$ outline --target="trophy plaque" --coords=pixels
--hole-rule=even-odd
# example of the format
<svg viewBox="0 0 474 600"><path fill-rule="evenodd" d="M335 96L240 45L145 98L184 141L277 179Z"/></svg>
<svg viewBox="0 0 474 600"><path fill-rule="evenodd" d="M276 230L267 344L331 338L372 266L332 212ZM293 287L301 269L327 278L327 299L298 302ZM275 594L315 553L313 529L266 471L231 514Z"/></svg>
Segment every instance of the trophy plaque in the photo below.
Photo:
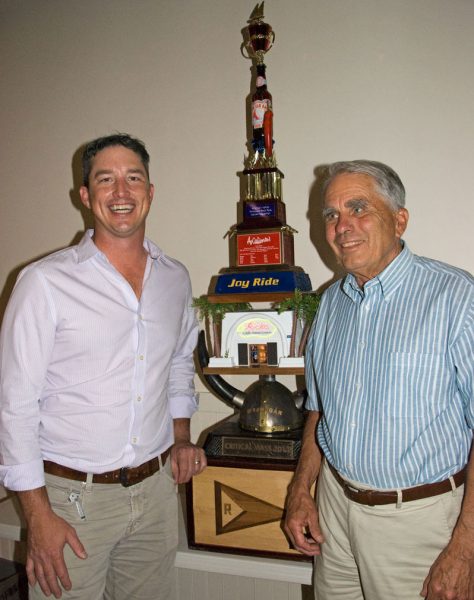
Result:
<svg viewBox="0 0 474 600"><path fill-rule="evenodd" d="M233 415L221 424L217 430L209 433L205 443L206 455L210 457L266 459L280 461L289 461L293 467L301 449L301 429L286 431L281 436L277 433L253 433L242 429L237 415Z"/></svg>

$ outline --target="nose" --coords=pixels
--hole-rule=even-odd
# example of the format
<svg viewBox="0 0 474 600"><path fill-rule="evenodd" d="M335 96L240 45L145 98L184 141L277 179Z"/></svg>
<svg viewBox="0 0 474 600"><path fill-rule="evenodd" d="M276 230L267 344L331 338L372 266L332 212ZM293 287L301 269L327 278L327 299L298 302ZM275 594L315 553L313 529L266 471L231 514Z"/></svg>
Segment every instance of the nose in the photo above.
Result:
<svg viewBox="0 0 474 600"><path fill-rule="evenodd" d="M125 197L129 194L129 189L127 181L123 178L117 178L115 182L115 187L114 191L117 197Z"/></svg>
<svg viewBox="0 0 474 600"><path fill-rule="evenodd" d="M336 234L341 235L348 231L350 231L352 227L350 215L340 214L336 224L335 226L335 230Z"/></svg>

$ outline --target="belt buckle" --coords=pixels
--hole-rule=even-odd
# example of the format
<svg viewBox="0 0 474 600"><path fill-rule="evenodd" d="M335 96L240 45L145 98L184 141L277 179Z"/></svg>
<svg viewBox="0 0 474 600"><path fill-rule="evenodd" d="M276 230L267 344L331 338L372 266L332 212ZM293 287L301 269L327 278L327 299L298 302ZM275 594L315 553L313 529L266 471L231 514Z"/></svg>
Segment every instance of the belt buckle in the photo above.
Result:
<svg viewBox="0 0 474 600"><path fill-rule="evenodd" d="M128 480L128 467L123 467L120 469L119 476L119 480L122 486L124 487L128 487L133 484Z"/></svg>

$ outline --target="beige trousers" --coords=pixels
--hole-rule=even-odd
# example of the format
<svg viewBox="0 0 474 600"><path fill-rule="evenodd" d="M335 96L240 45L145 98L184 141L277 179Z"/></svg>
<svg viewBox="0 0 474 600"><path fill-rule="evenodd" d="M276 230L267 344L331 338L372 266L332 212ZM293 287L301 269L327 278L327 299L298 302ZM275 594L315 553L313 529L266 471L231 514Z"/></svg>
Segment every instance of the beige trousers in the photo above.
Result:
<svg viewBox="0 0 474 600"><path fill-rule="evenodd" d="M326 539L322 546L322 555L315 558L314 588L316 600L380 600L385 599L408 600L419 600L423 583L433 562L448 542L460 511L463 493L463 485L453 492L425 499L404 503L398 508L394 505L368 507L348 500L324 461L318 485L317 500L321 527Z"/></svg>
<svg viewBox="0 0 474 600"><path fill-rule="evenodd" d="M175 596L175 577L174 562L178 540L177 503L176 486L171 476L168 462L163 469L138 484L128 487L117 484L85 484L47 474L47 489L51 504L55 512L74 526L88 554L87 560L78 559L67 545L64 553L72 584L71 592L63 591L63 600L172 600ZM80 519L77 505L69 500L71 492L79 492L79 500L85 515L85 520ZM30 588L30 600L45 599L39 587Z"/></svg>

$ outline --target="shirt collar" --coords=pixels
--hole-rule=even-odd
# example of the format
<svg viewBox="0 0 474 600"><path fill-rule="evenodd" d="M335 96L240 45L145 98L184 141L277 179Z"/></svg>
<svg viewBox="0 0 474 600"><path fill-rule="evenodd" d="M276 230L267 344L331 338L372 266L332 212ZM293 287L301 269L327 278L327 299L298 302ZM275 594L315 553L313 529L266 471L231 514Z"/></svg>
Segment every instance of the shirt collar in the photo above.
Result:
<svg viewBox="0 0 474 600"><path fill-rule="evenodd" d="M77 255L79 263L84 262L91 258L97 254L103 254L93 242L92 238L94 231L93 229L88 229L77 246ZM143 244L151 259L156 260L160 258L163 254L162 250L146 237Z"/></svg>
<svg viewBox="0 0 474 600"><path fill-rule="evenodd" d="M157 260L163 255L163 251L150 240L147 238L144 239L144 244L143 244L149 255L151 259L156 260Z"/></svg>
<svg viewBox="0 0 474 600"><path fill-rule="evenodd" d="M390 297L401 284L407 275L413 263L414 258L406 243L402 241L403 249L392 262L379 274L365 284L364 289L360 288L354 276L349 273L344 279L342 283L342 288L346 295L355 302L360 302L364 296L366 292L376 287L379 288L382 295L387 302Z"/></svg>

